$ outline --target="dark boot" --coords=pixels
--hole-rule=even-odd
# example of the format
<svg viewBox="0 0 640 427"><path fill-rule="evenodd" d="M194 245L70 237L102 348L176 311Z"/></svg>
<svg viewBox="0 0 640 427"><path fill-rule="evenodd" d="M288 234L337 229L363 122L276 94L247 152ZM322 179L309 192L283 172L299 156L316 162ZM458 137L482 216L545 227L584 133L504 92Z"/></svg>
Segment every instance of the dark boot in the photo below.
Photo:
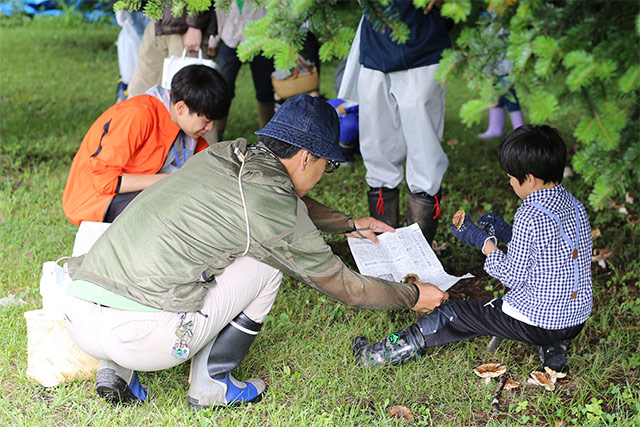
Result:
<svg viewBox="0 0 640 427"><path fill-rule="evenodd" d="M259 129L262 129L271 119L274 115L275 111L275 102L258 102L258 111L259 125Z"/></svg>
<svg viewBox="0 0 640 427"><path fill-rule="evenodd" d="M396 365L416 358L424 354L424 338L417 325L414 324L402 330L391 334L379 342L371 344L365 337L358 336L353 339L352 345L352 349L357 362L367 366L380 366L388 364Z"/></svg>
<svg viewBox="0 0 640 427"><path fill-rule="evenodd" d="M96 376L96 390L98 394L110 403L115 404L125 404L141 402L146 400L148 393L148 388L140 384L136 371L122 367L111 361L100 360L98 370Z"/></svg>
<svg viewBox="0 0 640 427"><path fill-rule="evenodd" d="M410 225L416 222L418 223L427 242L431 244L436 233L438 221L441 213L440 203L441 191L432 197L426 193L413 193L409 190L408 198L407 223Z"/></svg>
<svg viewBox="0 0 640 427"><path fill-rule="evenodd" d="M539 349L540 358L543 368L548 367L557 372L568 373L570 368L566 358L567 341L563 341L547 346L540 346Z"/></svg>
<svg viewBox="0 0 640 427"><path fill-rule="evenodd" d="M389 189L384 187L372 188L367 192L370 216L374 218L382 221L395 228L399 226L399 192L398 188Z"/></svg>
<svg viewBox="0 0 640 427"><path fill-rule="evenodd" d="M253 321L241 312L231 323L221 330L217 336L196 354L192 360L190 376L190 386L188 394L188 405L193 408L200 409L211 406L228 405L239 405L243 403L260 401L267 385L260 379L252 379L244 381L238 381L229 373L240 364L263 324Z"/></svg>

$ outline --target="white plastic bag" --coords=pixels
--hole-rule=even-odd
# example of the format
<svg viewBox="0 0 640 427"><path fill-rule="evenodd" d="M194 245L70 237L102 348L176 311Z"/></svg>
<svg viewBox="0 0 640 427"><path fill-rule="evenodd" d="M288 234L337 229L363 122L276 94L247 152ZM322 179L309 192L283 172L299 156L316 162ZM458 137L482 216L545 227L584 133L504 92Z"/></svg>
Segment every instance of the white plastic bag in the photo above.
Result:
<svg viewBox="0 0 640 427"><path fill-rule="evenodd" d="M116 42L120 74L125 84L128 84L130 80L136 65L138 54L139 46L141 42L141 36L136 30L130 12L120 11L116 13L118 23L123 27L119 34Z"/></svg>
<svg viewBox="0 0 640 427"><path fill-rule="evenodd" d="M171 81L174 75L182 68L189 65L199 64L208 66L217 70L217 64L212 60L202 58L202 50L198 49L198 57L186 57L187 51L185 48L181 57L176 56L172 56L164 59L161 86L169 90L171 89Z"/></svg>
<svg viewBox="0 0 640 427"><path fill-rule="evenodd" d="M358 94L358 85L359 73L362 66L360 63L360 36L363 17L360 22L348 56L337 97L341 99L359 103Z"/></svg>

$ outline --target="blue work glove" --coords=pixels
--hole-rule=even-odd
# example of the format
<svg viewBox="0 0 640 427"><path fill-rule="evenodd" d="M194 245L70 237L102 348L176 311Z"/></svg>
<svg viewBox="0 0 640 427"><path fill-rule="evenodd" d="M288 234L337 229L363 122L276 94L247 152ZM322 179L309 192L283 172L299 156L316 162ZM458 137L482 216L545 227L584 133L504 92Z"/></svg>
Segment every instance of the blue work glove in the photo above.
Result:
<svg viewBox="0 0 640 427"><path fill-rule="evenodd" d="M488 233L488 234L496 237L500 242L509 243L512 238L512 226L508 225L501 216L492 212L488 212L481 215L477 220L478 226Z"/></svg>
<svg viewBox="0 0 640 427"><path fill-rule="evenodd" d="M481 250L482 250L486 241L491 240L495 243L497 243L495 237L490 235L475 224L469 218L469 216L465 216L462 226L458 230L453 224L449 224L449 227L453 235L469 246L474 246Z"/></svg>

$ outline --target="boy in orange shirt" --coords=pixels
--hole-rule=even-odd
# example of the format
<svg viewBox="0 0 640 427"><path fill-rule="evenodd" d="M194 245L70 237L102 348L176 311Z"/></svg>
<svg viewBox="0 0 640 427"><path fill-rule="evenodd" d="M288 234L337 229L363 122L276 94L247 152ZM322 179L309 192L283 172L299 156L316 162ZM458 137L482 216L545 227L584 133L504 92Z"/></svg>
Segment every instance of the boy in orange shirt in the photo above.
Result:
<svg viewBox="0 0 640 427"><path fill-rule="evenodd" d="M160 86L154 86L146 94L128 99L109 108L93 124L85 136L71 166L62 199L64 213L71 222L78 225L83 221L112 222L138 193L168 174L180 168L192 156L208 146L202 135L212 129L214 120L227 116L230 104L229 90L222 76L214 69L201 65L193 65L181 69L173 78L170 92Z"/></svg>

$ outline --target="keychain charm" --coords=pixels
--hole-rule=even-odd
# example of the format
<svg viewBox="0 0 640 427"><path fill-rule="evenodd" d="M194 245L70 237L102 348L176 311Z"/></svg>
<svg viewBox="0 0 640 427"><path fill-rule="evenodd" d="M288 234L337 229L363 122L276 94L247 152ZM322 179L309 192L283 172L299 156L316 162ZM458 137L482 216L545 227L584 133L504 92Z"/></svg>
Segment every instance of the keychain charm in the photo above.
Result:
<svg viewBox="0 0 640 427"><path fill-rule="evenodd" d="M193 325L193 321L184 322L186 317L186 313L176 313L180 318L180 323L175 331L175 334L177 338L173 346L171 351L172 355L180 359L188 359L190 355L190 349L187 344L187 343L194 333L190 330Z"/></svg>
<svg viewBox="0 0 640 427"><path fill-rule="evenodd" d="M190 350L186 343L182 339L177 339L172 349L172 355L180 359L188 359L190 354Z"/></svg>

